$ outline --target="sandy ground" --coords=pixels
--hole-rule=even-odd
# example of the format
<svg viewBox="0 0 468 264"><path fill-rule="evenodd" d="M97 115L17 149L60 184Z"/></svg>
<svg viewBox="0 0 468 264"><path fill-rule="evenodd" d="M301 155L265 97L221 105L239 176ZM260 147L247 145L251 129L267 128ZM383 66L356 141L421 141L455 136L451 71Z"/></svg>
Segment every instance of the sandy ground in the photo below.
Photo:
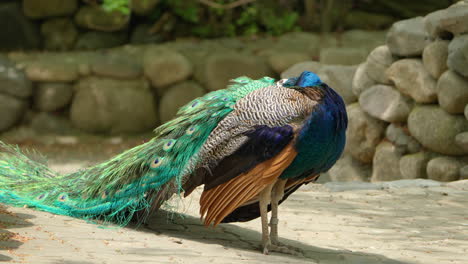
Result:
<svg viewBox="0 0 468 264"><path fill-rule="evenodd" d="M244 223L222 224L215 228L206 228L199 222L198 207L199 190L184 200L174 199L171 204L178 212L163 211L147 220L147 224L122 228L110 226L104 227L78 219L41 212L26 208L0 207L0 214L0 253L0 261L15 263L215 263L352 263L360 264L371 263L468 263L468 180L456 182L447 185L427 180L412 180L380 184L360 183L340 183L310 184L297 192L280 206L280 234L283 243L297 247L303 251L303 256L293 256L277 253L262 255L259 249L261 233L259 219ZM52 165L56 170L67 171L82 167L86 162L78 159L74 162L56 162Z"/></svg>

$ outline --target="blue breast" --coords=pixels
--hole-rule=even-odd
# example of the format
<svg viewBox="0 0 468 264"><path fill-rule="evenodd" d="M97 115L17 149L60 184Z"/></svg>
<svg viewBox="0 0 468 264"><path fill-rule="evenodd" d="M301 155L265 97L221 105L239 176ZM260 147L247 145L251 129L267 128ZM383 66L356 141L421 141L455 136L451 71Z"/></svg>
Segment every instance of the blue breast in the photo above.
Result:
<svg viewBox="0 0 468 264"><path fill-rule="evenodd" d="M289 167L283 173L280 178L284 179L289 178L305 178L309 176L327 171L331 168L342 154L346 140L346 135L347 119L345 106L340 96L329 87L325 87L324 97L315 107L313 111L306 121L303 127L300 131L295 145L298 155Z"/></svg>

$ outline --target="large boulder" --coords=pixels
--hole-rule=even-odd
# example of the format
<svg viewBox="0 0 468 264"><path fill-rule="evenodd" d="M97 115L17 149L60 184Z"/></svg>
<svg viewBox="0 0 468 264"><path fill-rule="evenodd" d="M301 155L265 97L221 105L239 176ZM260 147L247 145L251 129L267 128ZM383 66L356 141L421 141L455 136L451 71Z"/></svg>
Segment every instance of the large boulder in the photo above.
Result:
<svg viewBox="0 0 468 264"><path fill-rule="evenodd" d="M323 65L318 62L314 61L307 61L305 62L299 63L294 65L290 67L282 73L281 74L281 78L288 78L297 77L304 71L310 71L316 73L318 73L323 66Z"/></svg>
<svg viewBox="0 0 468 264"><path fill-rule="evenodd" d="M41 45L41 40L38 28L34 23L25 17L18 2L7 2L5 3L0 3L0 25L2 25L0 36L0 51L5 51L25 49L38 49ZM38 3L41 1L35 1Z"/></svg>
<svg viewBox="0 0 468 264"><path fill-rule="evenodd" d="M419 152L422 148L421 144L409 134L407 127L404 127L395 123L391 123L387 128L385 132L385 137L396 146L404 153L414 153Z"/></svg>
<svg viewBox="0 0 468 264"><path fill-rule="evenodd" d="M448 55L447 64L449 68L453 70L466 77L468 77L468 33L467 35L463 35L455 37L450 43L448 47Z"/></svg>
<svg viewBox="0 0 468 264"><path fill-rule="evenodd" d="M468 152L468 132L464 132L459 134L455 137L455 143L467 152Z"/></svg>
<svg viewBox="0 0 468 264"><path fill-rule="evenodd" d="M456 159L451 157L442 156L431 159L427 165L427 174L429 179L440 181L454 181L459 180L460 176L459 171L463 167L463 163Z"/></svg>
<svg viewBox="0 0 468 264"><path fill-rule="evenodd" d="M143 70L140 62L132 56L127 56L116 53L103 53L96 56L95 60L91 63L91 71L96 75L105 77L109 77L119 79L135 79L139 77L143 74Z"/></svg>
<svg viewBox="0 0 468 264"><path fill-rule="evenodd" d="M435 102L437 99L436 85L437 85L436 81L424 67L422 61L419 59L403 59L395 62L387 69L386 73L389 79L393 82L400 92L413 98L416 102L423 103L428 103Z"/></svg>
<svg viewBox="0 0 468 264"><path fill-rule="evenodd" d="M155 101L148 82L144 79L136 80L119 80L93 77L89 77L80 80L76 86L76 93L73 100L70 112L70 117L73 125L78 128L88 132L99 133L134 133L148 131L156 126L156 120Z"/></svg>
<svg viewBox="0 0 468 264"><path fill-rule="evenodd" d="M164 88L172 84L188 79L193 73L193 68L188 59L176 51L160 48L149 48L144 55L144 72L146 76L157 89L159 94L162 94Z"/></svg>
<svg viewBox="0 0 468 264"><path fill-rule="evenodd" d="M319 70L318 75L322 81L326 83L331 87L337 92L338 92L345 102L347 104L349 104L357 101L357 98L352 91L352 81L357 68L357 66L330 65L326 65Z"/></svg>
<svg viewBox="0 0 468 264"><path fill-rule="evenodd" d="M400 171L403 179L427 178L426 168L428 162L430 158L430 154L426 152L419 152L416 153L405 155L400 159Z"/></svg>
<svg viewBox="0 0 468 264"><path fill-rule="evenodd" d="M369 77L378 83L386 84L390 84L390 80L386 74L386 71L395 60L389 49L387 45L383 45L376 48L371 52L367 58L367 73Z"/></svg>
<svg viewBox="0 0 468 264"><path fill-rule="evenodd" d="M373 86L378 83L376 81L369 77L368 70L368 63L361 63L357 68L352 81L352 90L353 94L359 97L360 94L367 89Z"/></svg>
<svg viewBox="0 0 468 264"><path fill-rule="evenodd" d="M23 10L25 15L30 18L35 19L58 16L65 16L73 14L77 8L78 4L78 0L43 0L39 1L35 0L23 0Z"/></svg>
<svg viewBox="0 0 468 264"><path fill-rule="evenodd" d="M43 59L35 61L28 62L26 65L25 72L28 78L33 81L54 82L69 82L77 80L79 76L79 70L77 64L61 61L57 59L51 58L43 58Z"/></svg>
<svg viewBox="0 0 468 264"><path fill-rule="evenodd" d="M257 57L242 53L224 52L222 53L215 53L208 57L203 67L200 81L210 90L225 89L230 79L232 79L241 76L246 76L255 79L267 76L272 76L272 72L266 63Z"/></svg>
<svg viewBox="0 0 468 264"><path fill-rule="evenodd" d="M159 108L159 112L160 122L164 123L168 121L174 117L179 109L181 107L197 97L201 97L205 94L205 90L197 83L193 81L187 81L180 83L176 84L168 88L168 89L160 99Z"/></svg>
<svg viewBox="0 0 468 264"><path fill-rule="evenodd" d="M410 99L401 95L399 91L388 85L375 85L361 93L359 100L362 109L375 118L389 122L405 122L412 108L412 104Z"/></svg>
<svg viewBox="0 0 468 264"><path fill-rule="evenodd" d="M408 118L408 127L411 134L414 137L425 147L433 151L448 155L464 155L468 153L455 143L455 136L460 133L466 131L468 128L468 122L462 115L450 115L439 107L435 105L423 105L413 108Z"/></svg>
<svg viewBox="0 0 468 264"><path fill-rule="evenodd" d="M397 22L393 24L388 33L386 42L392 54L400 56L417 56L421 55L426 45L429 43L427 33L426 33L422 17L416 17L414 18L408 19Z"/></svg>
<svg viewBox="0 0 468 264"><path fill-rule="evenodd" d="M464 78L453 71L449 70L443 74L438 81L437 86L437 91L439 104L441 107L443 109L449 113L454 114L459 114L464 112L465 107L468 103L468 79Z"/></svg>
<svg viewBox="0 0 468 264"><path fill-rule="evenodd" d="M376 147L381 140L385 129L385 123L370 116L362 110L358 103L355 103L347 106L348 118L349 118L347 134L346 152L350 153L353 157L361 162L366 163L372 162Z"/></svg>
<svg viewBox="0 0 468 264"><path fill-rule="evenodd" d="M130 19L130 15L117 11L108 12L99 6L93 6L85 5L80 8L76 14L75 19L76 24L84 28L101 31L111 32L118 31L124 29L127 25Z"/></svg>
<svg viewBox="0 0 468 264"><path fill-rule="evenodd" d="M64 18L56 18L45 21L41 26L41 32L44 39L44 45L46 49L51 50L66 50L71 49L74 45L77 38L78 33L76 28L72 21L68 19Z"/></svg>
<svg viewBox="0 0 468 264"><path fill-rule="evenodd" d="M9 129L19 121L20 121L26 111L27 105L26 101L20 99L9 95L0 94L0 132Z"/></svg>
<svg viewBox="0 0 468 264"><path fill-rule="evenodd" d="M443 37L447 36L446 31L456 35L468 32L468 5L466 2L460 1L459 4L454 5L446 9L436 11L429 14L424 18L425 27L428 33L434 38L439 37Z"/></svg>
<svg viewBox="0 0 468 264"><path fill-rule="evenodd" d="M0 56L0 93L4 93L18 97L29 97L32 93L32 85L30 81L26 76L23 71L17 69L14 63L4 56Z"/></svg>
<svg viewBox="0 0 468 264"><path fill-rule="evenodd" d="M377 146L375 154L373 160L373 169L371 179L372 182L387 181L391 181L398 180L403 178L400 171L400 161L402 154L400 150L394 145L387 141L383 141Z"/></svg>
<svg viewBox="0 0 468 264"><path fill-rule="evenodd" d="M70 104L72 97L73 93L73 89L70 83L39 83L36 88L34 99L34 105L38 110L43 111L54 111L62 108Z"/></svg>
<svg viewBox="0 0 468 264"><path fill-rule="evenodd" d="M79 35L77 40L75 44L75 49L89 50L104 49L116 47L125 44L127 40L127 34L125 31L113 32L88 31L87 31L80 35Z"/></svg>
<svg viewBox="0 0 468 264"><path fill-rule="evenodd" d="M355 160L349 155L345 155L340 159L336 163L328 172L329 175L332 181L346 182L351 181L365 181L369 178L370 174L370 169L368 165L361 164L361 163Z"/></svg>
<svg viewBox="0 0 468 264"><path fill-rule="evenodd" d="M446 71L448 67L447 68L448 49L449 41L443 40L439 40L431 43L424 49L422 57L424 66L434 79L438 79L442 73Z"/></svg>

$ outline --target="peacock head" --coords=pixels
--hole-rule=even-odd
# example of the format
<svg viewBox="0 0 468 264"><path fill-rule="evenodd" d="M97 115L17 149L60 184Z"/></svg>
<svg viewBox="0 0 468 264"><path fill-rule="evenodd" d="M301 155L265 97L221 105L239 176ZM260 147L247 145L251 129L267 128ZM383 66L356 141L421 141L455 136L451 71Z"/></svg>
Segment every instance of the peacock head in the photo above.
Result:
<svg viewBox="0 0 468 264"><path fill-rule="evenodd" d="M286 87L303 87L301 88L309 87L318 86L322 84L322 82L318 76L314 73L309 71L303 71L299 77L296 77L290 78L284 81L283 86Z"/></svg>

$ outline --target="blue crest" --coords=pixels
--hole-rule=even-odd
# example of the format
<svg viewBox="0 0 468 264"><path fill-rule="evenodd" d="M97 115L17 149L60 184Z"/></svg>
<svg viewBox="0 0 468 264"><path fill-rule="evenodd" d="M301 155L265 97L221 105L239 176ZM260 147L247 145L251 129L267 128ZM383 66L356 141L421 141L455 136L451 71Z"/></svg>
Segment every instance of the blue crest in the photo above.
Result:
<svg viewBox="0 0 468 264"><path fill-rule="evenodd" d="M318 76L314 73L309 71L304 71L299 77L289 78L283 85L283 86L288 87L294 86L305 87L311 87L320 85L322 82Z"/></svg>

